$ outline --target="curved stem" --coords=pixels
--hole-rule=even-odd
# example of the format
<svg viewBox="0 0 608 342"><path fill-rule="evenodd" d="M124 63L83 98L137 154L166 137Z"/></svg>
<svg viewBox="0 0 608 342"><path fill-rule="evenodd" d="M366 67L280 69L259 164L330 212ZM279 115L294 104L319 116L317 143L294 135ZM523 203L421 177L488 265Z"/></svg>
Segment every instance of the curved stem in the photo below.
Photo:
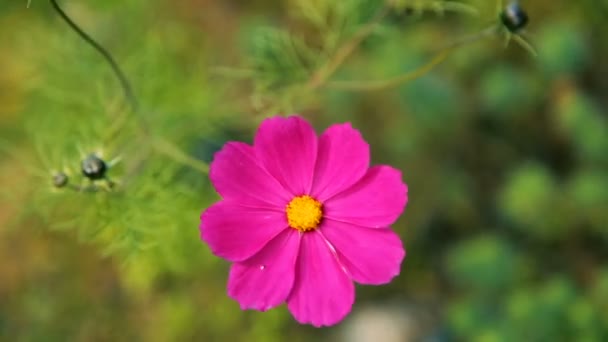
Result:
<svg viewBox="0 0 608 342"><path fill-rule="evenodd" d="M393 88L407 82L418 78L429 72L447 58L449 54L449 50L445 50L440 52L431 60L422 66L410 72L386 80L370 81L335 81L327 84L327 88L354 91L373 91Z"/></svg>
<svg viewBox="0 0 608 342"><path fill-rule="evenodd" d="M354 91L374 91L397 87L402 84L420 77L429 72L445 60L453 50L466 45L480 40L497 33L497 28L492 26L479 33L465 37L460 40L449 45L437 52L433 58L428 62L414 70L385 80L367 81L337 81L331 82L326 85L329 88Z"/></svg>
<svg viewBox="0 0 608 342"><path fill-rule="evenodd" d="M56 0L50 0L51 5L58 14L70 27L73 30L84 40L103 56L103 57L108 63L121 84L125 96L134 111L137 111L138 107L137 100L133 92L130 84L127 78L110 53L79 27L63 10L58 4Z"/></svg>
<svg viewBox="0 0 608 342"><path fill-rule="evenodd" d="M200 160L195 158L184 152L173 144L161 138L158 138L153 141L153 148L157 151L185 165L187 165L203 173L208 173L209 169L208 164Z"/></svg>
<svg viewBox="0 0 608 342"><path fill-rule="evenodd" d="M126 99L139 119L140 123L140 127L145 138L152 140L154 149L170 157L176 161L189 166L206 174L209 168L207 164L185 153L169 141L159 138L155 138L151 136L147 124L140 115L138 103L131 86L127 78L117 63L108 51L80 28L62 9L58 4L56 0L50 0L54 9L65 22L84 40L103 56L110 66L120 83ZM126 120L122 119L111 128L110 137L114 135ZM143 158L139 164L134 170L137 170L143 161ZM132 174L126 177L128 178L132 177Z"/></svg>

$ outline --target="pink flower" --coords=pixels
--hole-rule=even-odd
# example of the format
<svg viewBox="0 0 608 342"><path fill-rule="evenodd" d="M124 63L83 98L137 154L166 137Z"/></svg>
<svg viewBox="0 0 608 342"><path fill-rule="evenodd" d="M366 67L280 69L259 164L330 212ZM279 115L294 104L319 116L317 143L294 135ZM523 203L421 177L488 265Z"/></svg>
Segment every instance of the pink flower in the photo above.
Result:
<svg viewBox="0 0 608 342"><path fill-rule="evenodd" d="M228 282L228 295L240 303L242 309L267 310L286 302L289 310L298 322L317 326L337 324L349 313L354 301L355 291L353 282L376 285L388 283L399 274L405 251L399 236L388 227L402 214L407 201L407 186L402 182L400 171L385 165L369 167L370 159L369 146L350 124L332 125L319 138L309 123L296 115L287 118L276 117L265 120L258 129L253 146L239 142L229 142L216 154L210 170L210 180L223 199L207 209L201 216L201 236L214 254L232 262Z"/></svg>

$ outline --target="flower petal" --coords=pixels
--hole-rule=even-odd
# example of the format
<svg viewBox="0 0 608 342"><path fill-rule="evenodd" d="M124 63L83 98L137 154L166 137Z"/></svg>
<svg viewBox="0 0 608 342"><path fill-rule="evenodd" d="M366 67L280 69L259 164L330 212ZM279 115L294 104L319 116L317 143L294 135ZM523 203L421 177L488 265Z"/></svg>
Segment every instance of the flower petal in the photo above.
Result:
<svg viewBox="0 0 608 342"><path fill-rule="evenodd" d="M338 253L340 260L355 281L362 284L378 285L387 283L400 273L400 266L405 256L405 251L398 235L390 229L376 229L358 226L326 219L320 230L325 237L334 247Z"/></svg>
<svg viewBox="0 0 608 342"><path fill-rule="evenodd" d="M355 291L353 282L340 264L335 253L328 244L321 234L317 232L303 233L300 249L300 253L296 270L296 276L293 289L287 300L288 308L298 322L305 324L309 323L316 327L333 325L339 322L349 313L354 302Z"/></svg>
<svg viewBox="0 0 608 342"><path fill-rule="evenodd" d="M317 152L317 139L315 131L309 123L297 116L292 116L287 118L277 117L264 120L260 126L255 137L254 146L256 153L268 172L272 175L288 190L295 196L309 193L312 185L312 179Z"/></svg>
<svg viewBox="0 0 608 342"><path fill-rule="evenodd" d="M328 200L324 204L324 217L339 221L372 228L384 228L390 226L400 215L403 211L407 202L407 187L401 179L401 171L388 166L381 165L370 168L364 177L352 187Z"/></svg>
<svg viewBox="0 0 608 342"><path fill-rule="evenodd" d="M238 142L228 142L220 151L215 154L214 159L211 165L209 176L213 185L219 194L225 199L229 199L241 204L265 207L271 206L283 209L292 196L281 185L278 181L271 176L258 162L253 147L244 143Z"/></svg>
<svg viewBox="0 0 608 342"><path fill-rule="evenodd" d="M200 227L201 237L210 247L211 251L216 255L231 261L241 261L250 257L262 249L272 239L288 227L284 212L242 206L225 200L217 203L205 210L201 216L201 223Z"/></svg>
<svg viewBox="0 0 608 342"><path fill-rule="evenodd" d="M292 289L294 281L295 266L297 261L300 241L300 233L293 229L287 229L270 242L262 251L244 262L236 263L231 266L228 283L228 295L240 303L241 309L252 309L264 311L283 303Z"/></svg>
<svg viewBox="0 0 608 342"><path fill-rule="evenodd" d="M315 168L314 179L312 191L312 195L319 200L323 201L344 190L351 186L362 178L369 168L370 158L369 146L362 137L359 131L353 129L349 122L348 124L334 125L329 128L320 136L317 160Z"/></svg>

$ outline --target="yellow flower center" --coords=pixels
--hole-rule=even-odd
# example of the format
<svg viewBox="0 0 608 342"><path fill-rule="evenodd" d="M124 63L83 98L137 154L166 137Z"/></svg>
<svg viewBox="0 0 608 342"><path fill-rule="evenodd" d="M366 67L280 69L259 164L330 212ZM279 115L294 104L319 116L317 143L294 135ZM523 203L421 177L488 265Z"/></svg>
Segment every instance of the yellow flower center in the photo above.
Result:
<svg viewBox="0 0 608 342"><path fill-rule="evenodd" d="M286 207L287 221L288 219L289 226L302 232L310 231L316 229L320 223L322 218L322 203L307 195L303 195L294 198Z"/></svg>

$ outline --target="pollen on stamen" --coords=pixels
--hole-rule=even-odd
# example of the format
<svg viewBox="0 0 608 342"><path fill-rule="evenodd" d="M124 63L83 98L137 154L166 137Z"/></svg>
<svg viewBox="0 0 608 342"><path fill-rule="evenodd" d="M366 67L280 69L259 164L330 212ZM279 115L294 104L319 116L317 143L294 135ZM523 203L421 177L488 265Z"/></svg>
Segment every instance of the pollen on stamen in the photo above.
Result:
<svg viewBox="0 0 608 342"><path fill-rule="evenodd" d="M321 222L323 212L322 211L322 203L307 195L306 195L296 197L290 201L286 208L287 219L290 226L291 227L300 231L305 232L313 230L317 228Z"/></svg>

